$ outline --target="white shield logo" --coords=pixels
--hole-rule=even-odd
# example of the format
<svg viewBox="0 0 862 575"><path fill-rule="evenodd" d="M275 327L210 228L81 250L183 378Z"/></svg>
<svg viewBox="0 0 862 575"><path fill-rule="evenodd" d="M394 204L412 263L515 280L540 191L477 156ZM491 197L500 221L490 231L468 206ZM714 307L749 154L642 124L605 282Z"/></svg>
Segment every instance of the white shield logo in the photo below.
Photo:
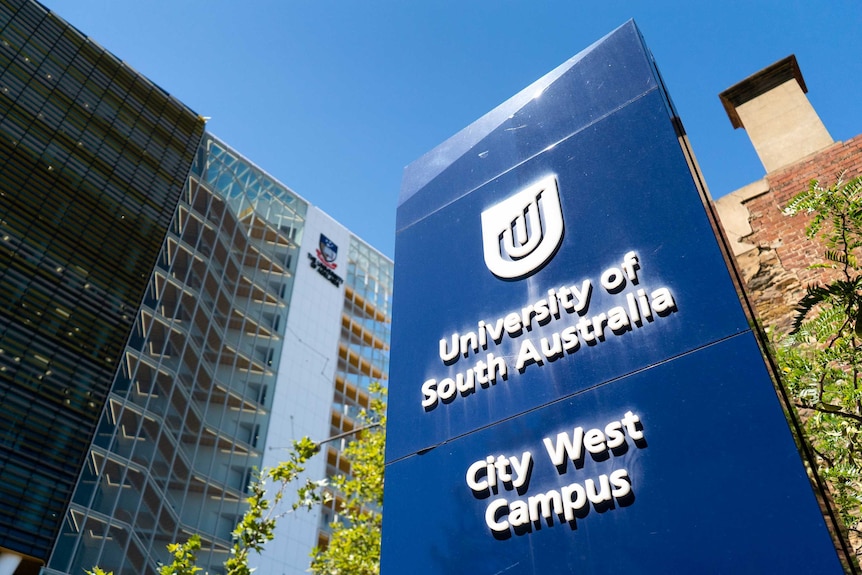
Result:
<svg viewBox="0 0 862 575"><path fill-rule="evenodd" d="M482 212L481 217L485 263L490 271L496 276L503 279L517 279L527 276L547 262L554 254L562 240L564 227L557 181L555 175L550 175Z"/></svg>

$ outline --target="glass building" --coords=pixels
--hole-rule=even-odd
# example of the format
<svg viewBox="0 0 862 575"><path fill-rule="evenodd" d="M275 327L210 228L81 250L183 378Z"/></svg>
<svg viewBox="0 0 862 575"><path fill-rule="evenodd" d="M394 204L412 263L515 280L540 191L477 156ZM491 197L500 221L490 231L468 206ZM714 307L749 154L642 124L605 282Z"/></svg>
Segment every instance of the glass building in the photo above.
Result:
<svg viewBox="0 0 862 575"><path fill-rule="evenodd" d="M34 2L4 1L0 2L0 302L0 545L0 560L12 553L45 561L52 547L132 327L137 310L184 185L204 128L203 119Z"/></svg>
<svg viewBox="0 0 862 575"><path fill-rule="evenodd" d="M387 379L392 262L237 152L204 131L204 120L34 1L0 0L0 296L4 305L0 311L0 573L78 574L97 565L118 575L156 573L159 562L168 560L165 545L199 533L203 542L199 565L212 574L220 573L231 543L231 532L245 509L244 495L254 469L276 464L293 439L307 435L318 441L353 428L356 411L369 403L368 384ZM332 509L290 514L280 522L275 540L259 559L261 572L305 573L311 548L326 541ZM330 443L307 467L312 480L350 469L339 455L340 445Z"/></svg>

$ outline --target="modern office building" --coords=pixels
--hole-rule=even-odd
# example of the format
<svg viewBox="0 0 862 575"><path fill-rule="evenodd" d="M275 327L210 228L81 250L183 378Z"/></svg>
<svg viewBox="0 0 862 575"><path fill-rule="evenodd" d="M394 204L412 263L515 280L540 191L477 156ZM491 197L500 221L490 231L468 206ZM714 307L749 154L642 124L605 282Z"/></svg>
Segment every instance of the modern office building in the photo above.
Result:
<svg viewBox="0 0 862 575"><path fill-rule="evenodd" d="M82 465L152 269L203 132L203 121L174 99L35 4L24 2L1 2L0 9L0 247L0 481L0 547L44 560L51 548Z"/></svg>
<svg viewBox="0 0 862 575"><path fill-rule="evenodd" d="M78 574L96 565L119 574L156 573L158 562L168 559L165 545L198 532L204 541L199 565L212 574L220 573L253 469L276 463L294 438L306 435L319 440L352 428L355 411L368 403L368 383L386 380L393 263L204 129L203 119L40 5L27 0L0 0L0 351L0 573ZM291 514L280 522L276 540L260 559L262 571L304 573L311 547L325 540L329 511ZM307 469L313 479L346 468L336 446L329 444Z"/></svg>

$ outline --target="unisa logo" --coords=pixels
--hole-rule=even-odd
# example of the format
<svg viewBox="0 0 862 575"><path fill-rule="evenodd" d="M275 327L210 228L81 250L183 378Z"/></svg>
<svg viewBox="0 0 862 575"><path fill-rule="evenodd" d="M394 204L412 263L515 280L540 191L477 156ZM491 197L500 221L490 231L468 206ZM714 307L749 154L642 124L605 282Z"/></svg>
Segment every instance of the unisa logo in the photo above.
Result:
<svg viewBox="0 0 862 575"><path fill-rule="evenodd" d="M564 229L561 204L556 176L550 175L483 211L481 217L484 257L488 269L496 276L502 279L519 279L529 275L541 267L554 255L562 240Z"/></svg>

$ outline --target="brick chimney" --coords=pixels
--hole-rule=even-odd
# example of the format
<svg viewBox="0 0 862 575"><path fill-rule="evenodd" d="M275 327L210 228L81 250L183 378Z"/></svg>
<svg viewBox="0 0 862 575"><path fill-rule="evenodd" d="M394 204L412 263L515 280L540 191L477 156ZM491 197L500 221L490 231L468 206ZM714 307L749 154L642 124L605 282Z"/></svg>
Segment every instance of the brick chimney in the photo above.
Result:
<svg viewBox="0 0 862 575"><path fill-rule="evenodd" d="M754 74L723 92L719 96L734 128L744 127L767 173L795 162L832 144L833 140L806 96L807 89L795 57L791 55Z"/></svg>

